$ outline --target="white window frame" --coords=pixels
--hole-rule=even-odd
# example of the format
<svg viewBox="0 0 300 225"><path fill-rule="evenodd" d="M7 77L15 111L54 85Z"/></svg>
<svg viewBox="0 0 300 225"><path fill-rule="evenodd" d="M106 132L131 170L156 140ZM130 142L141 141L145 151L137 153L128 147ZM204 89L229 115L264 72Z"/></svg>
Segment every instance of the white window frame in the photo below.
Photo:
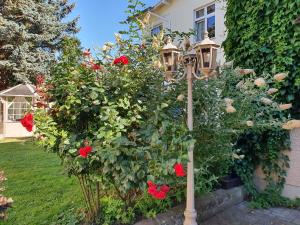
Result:
<svg viewBox="0 0 300 225"><path fill-rule="evenodd" d="M19 97L15 98L10 102L8 102L7 109L7 118L9 122L16 122L24 116L24 112L25 112L29 111L32 107L31 106L31 102L27 101L25 97L17 98ZM23 104L26 104L27 107L23 107ZM11 109L13 113L10 113L10 111ZM19 103L20 107L17 107ZM32 98L30 96L31 100L32 102Z"/></svg>
<svg viewBox="0 0 300 225"><path fill-rule="evenodd" d="M158 35L164 28L163 29L163 24L161 23L159 24L158 24L154 26L153 25L150 32L151 34L151 36L156 35ZM160 32L156 34L153 34L153 30L158 28L159 28L160 28Z"/></svg>
<svg viewBox="0 0 300 225"><path fill-rule="evenodd" d="M208 31L207 30L207 19L213 16L215 17L215 25L216 23L216 13L215 15L216 9L216 3L214 2L210 2L212 3L207 4L204 6L198 8L194 10L194 29L196 29L196 23L200 21L204 21L204 32ZM215 5L215 9L213 13L207 14L207 7L208 7L214 4ZM203 16L198 18L196 17L196 13L202 9L204 10L204 14ZM195 42L199 42L202 40L197 40L197 33L195 36ZM215 27L215 37L216 35L216 25ZM216 38L214 37L210 38L212 39Z"/></svg>

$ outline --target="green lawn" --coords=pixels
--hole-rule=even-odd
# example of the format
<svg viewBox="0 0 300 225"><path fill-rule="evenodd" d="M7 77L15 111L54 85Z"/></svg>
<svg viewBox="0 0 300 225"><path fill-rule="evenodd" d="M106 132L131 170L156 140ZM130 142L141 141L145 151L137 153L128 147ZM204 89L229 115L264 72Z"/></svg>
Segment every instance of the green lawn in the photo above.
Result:
<svg viewBox="0 0 300 225"><path fill-rule="evenodd" d="M9 219L1 224L10 225L33 225L50 224L57 215L70 208L81 208L81 195L80 188L75 179L69 178L64 174L63 169L57 156L53 154L44 152L42 149L29 142L21 143L0 143L0 170L4 170L7 178L5 195L14 199L13 208L9 210Z"/></svg>

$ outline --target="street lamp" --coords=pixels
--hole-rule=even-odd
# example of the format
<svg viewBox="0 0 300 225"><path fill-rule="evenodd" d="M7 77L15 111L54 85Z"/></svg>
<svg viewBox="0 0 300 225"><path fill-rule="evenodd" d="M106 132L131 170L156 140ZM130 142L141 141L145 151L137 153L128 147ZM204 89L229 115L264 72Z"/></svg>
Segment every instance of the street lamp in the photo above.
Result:
<svg viewBox="0 0 300 225"><path fill-rule="evenodd" d="M187 49L187 53L180 57L180 50L176 46L172 44L171 38L168 38L168 43L164 47L162 51L162 59L165 70L165 76L168 81L179 81L183 79L187 79L188 91L187 120L187 123L189 131L193 131L193 99L192 94L193 80L198 79L198 80L207 79L212 73L216 67L216 63L217 49L220 46L208 38L208 34L206 31L205 35L205 39L201 42L197 44L192 48ZM189 161L187 167L187 190L186 209L184 213L185 217L184 225L197 225L196 219L197 217L197 213L195 209L194 188L194 164L193 156L194 144L190 144L188 148L188 153ZM184 75L176 79L175 76L178 71L178 67L179 63L182 63L185 69ZM186 46L191 46L188 42Z"/></svg>

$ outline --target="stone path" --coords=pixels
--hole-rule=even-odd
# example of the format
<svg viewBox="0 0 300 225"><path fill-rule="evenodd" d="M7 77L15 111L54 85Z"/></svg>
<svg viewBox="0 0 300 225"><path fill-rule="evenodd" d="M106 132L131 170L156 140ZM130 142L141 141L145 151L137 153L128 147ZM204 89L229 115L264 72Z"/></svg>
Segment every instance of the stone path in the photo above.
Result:
<svg viewBox="0 0 300 225"><path fill-rule="evenodd" d="M248 208L246 202L243 202L224 211L214 216L208 220L199 224L200 225L300 225L300 210L280 208L262 209L257 210Z"/></svg>

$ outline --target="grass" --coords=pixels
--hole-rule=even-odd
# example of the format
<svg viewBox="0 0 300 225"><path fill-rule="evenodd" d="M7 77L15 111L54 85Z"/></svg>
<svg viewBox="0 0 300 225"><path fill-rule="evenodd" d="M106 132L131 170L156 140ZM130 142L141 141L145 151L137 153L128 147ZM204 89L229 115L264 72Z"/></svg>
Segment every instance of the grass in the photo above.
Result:
<svg viewBox="0 0 300 225"><path fill-rule="evenodd" d="M5 184L6 188L5 195L14 199L13 208L9 210L8 220L0 224L11 225L35 225L50 224L54 221L56 216L71 208L80 208L82 205L80 188L77 182L74 178L69 178L64 174L63 169L57 156L53 154L44 152L44 151L30 142L21 142L17 143L0 143L0 170L4 170L5 174L8 179Z"/></svg>

